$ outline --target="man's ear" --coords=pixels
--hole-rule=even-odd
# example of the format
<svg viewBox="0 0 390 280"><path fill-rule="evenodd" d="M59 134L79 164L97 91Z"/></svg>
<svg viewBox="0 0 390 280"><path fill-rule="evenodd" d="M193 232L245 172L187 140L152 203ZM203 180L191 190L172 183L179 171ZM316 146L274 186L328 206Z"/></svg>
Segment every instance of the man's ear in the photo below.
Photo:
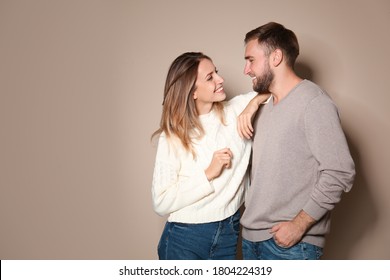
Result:
<svg viewBox="0 0 390 280"><path fill-rule="evenodd" d="M272 54L272 63L274 67L277 67L283 60L283 52L279 49L275 49L273 53Z"/></svg>

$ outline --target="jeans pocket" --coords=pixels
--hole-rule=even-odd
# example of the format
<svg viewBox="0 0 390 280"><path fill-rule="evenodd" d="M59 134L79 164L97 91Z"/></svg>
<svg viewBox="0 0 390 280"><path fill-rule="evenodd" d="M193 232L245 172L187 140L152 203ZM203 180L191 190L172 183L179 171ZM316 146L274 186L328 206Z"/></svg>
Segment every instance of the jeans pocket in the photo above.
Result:
<svg viewBox="0 0 390 280"><path fill-rule="evenodd" d="M278 244L277 243L274 238L272 238L270 239L273 245L279 250L283 251L288 250L294 246L295 246L295 245L288 247L282 246Z"/></svg>
<svg viewBox="0 0 390 280"><path fill-rule="evenodd" d="M298 260L312 260L319 259L320 255L322 255L322 248L305 242L300 242L290 247L283 247L277 244L274 239L271 240L272 244L275 251L273 252L283 259Z"/></svg>

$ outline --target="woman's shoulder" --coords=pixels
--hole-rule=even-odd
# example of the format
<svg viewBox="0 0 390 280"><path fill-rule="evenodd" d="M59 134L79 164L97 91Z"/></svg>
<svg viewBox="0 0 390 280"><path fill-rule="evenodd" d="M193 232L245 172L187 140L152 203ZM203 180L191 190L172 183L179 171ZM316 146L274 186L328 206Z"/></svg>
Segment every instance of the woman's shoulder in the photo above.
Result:
<svg viewBox="0 0 390 280"><path fill-rule="evenodd" d="M241 94L235 96L229 100L225 102L225 113L226 111L229 115L229 111L236 115L241 113L243 110L248 104L258 93L253 91Z"/></svg>
<svg viewBox="0 0 390 280"><path fill-rule="evenodd" d="M259 93L252 91L249 92L240 94L233 96L230 100L226 101L226 104L229 105L235 105L233 104L245 102L247 103L257 95Z"/></svg>

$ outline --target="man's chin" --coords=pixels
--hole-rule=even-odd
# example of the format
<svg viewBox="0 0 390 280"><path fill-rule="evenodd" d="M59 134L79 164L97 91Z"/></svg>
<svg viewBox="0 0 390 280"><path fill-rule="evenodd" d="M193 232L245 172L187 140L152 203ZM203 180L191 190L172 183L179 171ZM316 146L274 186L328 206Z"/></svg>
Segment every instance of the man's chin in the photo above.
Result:
<svg viewBox="0 0 390 280"><path fill-rule="evenodd" d="M255 92L262 93L270 93L270 91L268 87L260 86L255 85L254 87L253 85L253 89Z"/></svg>

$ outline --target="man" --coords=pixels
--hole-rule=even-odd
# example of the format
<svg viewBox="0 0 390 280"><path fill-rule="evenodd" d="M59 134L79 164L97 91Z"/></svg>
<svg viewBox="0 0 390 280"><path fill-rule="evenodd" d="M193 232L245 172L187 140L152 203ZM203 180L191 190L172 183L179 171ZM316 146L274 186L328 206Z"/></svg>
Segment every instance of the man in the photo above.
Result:
<svg viewBox="0 0 390 280"><path fill-rule="evenodd" d="M299 52L299 45L294 33L278 23L271 22L248 32L245 39L245 73L253 79L253 89L257 92L271 92L271 97L268 103L259 110L255 124L255 132L253 136L253 154L251 176L251 185L247 194L244 213L241 222L243 229L243 259L319 259L323 253L326 235L330 227L330 212L340 200L343 192L348 192L352 187L355 174L354 164L340 122L337 108L329 96L314 83L300 78L294 71L294 65ZM249 139L252 135L252 130L241 129L240 134ZM244 112L240 117L242 122L249 114Z"/></svg>

